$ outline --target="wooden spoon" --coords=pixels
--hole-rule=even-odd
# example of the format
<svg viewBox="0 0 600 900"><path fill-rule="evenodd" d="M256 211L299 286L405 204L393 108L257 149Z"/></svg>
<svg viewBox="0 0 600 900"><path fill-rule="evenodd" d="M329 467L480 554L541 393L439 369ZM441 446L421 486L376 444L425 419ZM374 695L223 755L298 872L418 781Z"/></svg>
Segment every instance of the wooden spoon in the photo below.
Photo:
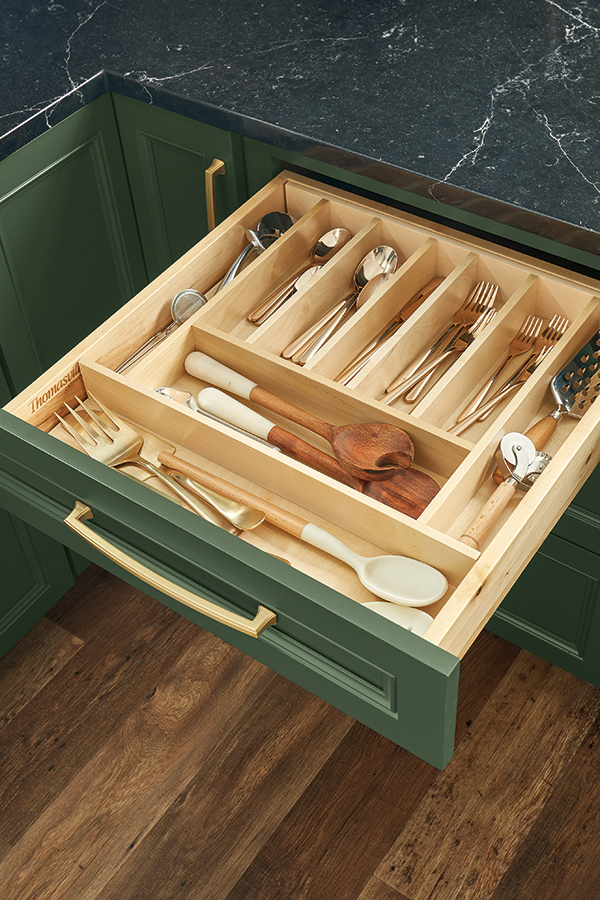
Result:
<svg viewBox="0 0 600 900"><path fill-rule="evenodd" d="M341 482L375 499L396 510L416 519L439 491L439 486L430 476L417 470L407 469L396 469L394 475L385 481L367 481L356 478L344 469L339 462L326 453L287 431L226 394L214 388L205 388L198 393L198 404L202 409L271 443L289 452L297 458Z"/></svg>
<svg viewBox="0 0 600 900"><path fill-rule="evenodd" d="M188 355L185 361L185 367L188 373L243 398L248 399L316 433L330 443L336 457L345 470L357 478L372 481L387 480L399 469L409 469L414 457L414 447L408 434L398 426L386 423L356 423L334 427L290 403L274 395L205 354L196 351Z"/></svg>

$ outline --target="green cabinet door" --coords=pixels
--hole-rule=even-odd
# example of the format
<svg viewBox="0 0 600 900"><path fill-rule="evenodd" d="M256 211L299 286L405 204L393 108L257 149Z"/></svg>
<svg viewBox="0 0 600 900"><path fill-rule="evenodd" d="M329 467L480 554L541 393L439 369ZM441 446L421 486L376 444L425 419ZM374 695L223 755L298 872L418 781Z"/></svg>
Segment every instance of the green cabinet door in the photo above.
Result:
<svg viewBox="0 0 600 900"><path fill-rule="evenodd" d="M551 533L488 624L490 630L587 681L600 687L600 577L600 556ZM568 511L561 521L572 516Z"/></svg>
<svg viewBox="0 0 600 900"><path fill-rule="evenodd" d="M0 509L0 568L1 576L0 599L0 656L7 652L63 594L73 583L73 578L65 550L59 543ZM0 405L8 400L8 387L0 369Z"/></svg>
<svg viewBox="0 0 600 900"><path fill-rule="evenodd" d="M0 351L11 390L17 392L64 354L144 286L147 280L111 99L108 93L92 102L0 163Z"/></svg>
<svg viewBox="0 0 600 900"><path fill-rule="evenodd" d="M120 95L113 95L113 99L147 267L150 277L156 277L203 237L208 230L205 183L205 171L216 157L225 163L226 172L215 176L215 188L217 221L221 221L247 199L240 137L226 131Z"/></svg>

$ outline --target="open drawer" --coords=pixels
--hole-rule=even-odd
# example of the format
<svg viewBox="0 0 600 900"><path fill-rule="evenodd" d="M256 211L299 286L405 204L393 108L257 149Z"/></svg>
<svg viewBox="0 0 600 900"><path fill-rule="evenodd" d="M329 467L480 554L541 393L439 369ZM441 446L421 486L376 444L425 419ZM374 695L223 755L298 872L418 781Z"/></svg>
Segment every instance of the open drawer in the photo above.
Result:
<svg viewBox="0 0 600 900"><path fill-rule="evenodd" d="M523 432L554 408L549 382L600 326L600 284L294 175L282 173L12 402L0 414L0 503L11 512L89 557L434 765L443 768L453 753L459 662L597 462L600 454L600 404L591 406L582 418L564 417L545 446L552 459L528 493L517 492L477 550L460 538L497 487L492 477L500 440L507 432ZM416 558L444 573L448 591L424 610L432 620L422 635L401 626L363 604L375 599L347 564L268 522L242 535L232 534L154 491L157 479L133 464L116 471L85 454L54 417L90 394L142 433L151 458L165 443L190 463L328 531L363 556L394 554ZM222 363L261 387L332 425L382 422L401 427L414 443L413 469L435 481L436 493L417 518L373 495L155 392L163 386L196 394L208 384L186 371L188 355L199 352ZM495 315L451 366L437 370L427 392L416 402L382 402L386 386L437 337L480 281L496 284ZM535 315L546 325L557 316L568 319L559 338L518 389L461 435L451 433L458 413L498 367L525 318ZM280 355L306 328L351 290L353 273L367 252L381 244L394 247L399 265L303 366ZM327 231L340 226L349 230L349 241L311 279L259 327L246 318L259 302L308 260L312 245ZM269 210L286 210L297 222L220 291L213 288L247 243L246 234ZM169 323L172 297L190 287L209 295L209 301L157 346L120 374L114 370L138 347ZM337 378L409 300L436 277L438 286L345 385ZM251 399L244 403L334 460L330 444L304 428L258 406Z"/></svg>

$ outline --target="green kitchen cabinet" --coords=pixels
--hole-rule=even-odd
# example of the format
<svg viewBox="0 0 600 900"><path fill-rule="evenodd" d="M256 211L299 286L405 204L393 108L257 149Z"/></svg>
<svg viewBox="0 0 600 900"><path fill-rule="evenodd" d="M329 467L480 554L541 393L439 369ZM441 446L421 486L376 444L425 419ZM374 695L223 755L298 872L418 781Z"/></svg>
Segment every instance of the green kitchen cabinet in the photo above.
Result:
<svg viewBox="0 0 600 900"><path fill-rule="evenodd" d="M18 621L33 623L70 583L59 570L45 580L38 573L47 571L37 534L61 562L67 559L64 548L50 539L57 536L65 546L94 560L435 765L443 767L452 754L459 667L459 656L399 628L390 634L387 625L342 594L193 517L178 508L69 447L57 448L51 437L0 410L0 517L11 559L24 559L15 566L6 615L21 605L30 611ZM225 160L228 175L215 177L219 221L288 163L383 198L400 193L372 180L251 141L123 97L105 95L0 165L0 285L4 288L0 327L0 367L7 372L11 394L102 322L132 294L193 246L207 231L204 172L215 156ZM594 651L600 641L595 614L598 580L595 530L600 501L597 476L592 476L510 593L489 627L520 645L594 683L600 684ZM215 603L250 618L263 603L276 612L278 625L256 640L211 620L130 574L73 535L63 523L78 499L93 508L92 529L108 536L121 551ZM568 586L575 597L567 613L563 604ZM44 598L28 605L23 596ZM89 297L84 288L92 272ZM39 220L54 226L42 230Z"/></svg>
<svg viewBox="0 0 600 900"><path fill-rule="evenodd" d="M7 158L0 165L0 351L11 391L19 391L135 294L148 282L110 95L106 93Z"/></svg>
<svg viewBox="0 0 600 900"><path fill-rule="evenodd" d="M63 594L74 582L66 553L63 547L50 537L27 525L19 519L0 509L0 566L2 581L0 593L0 656L7 652ZM0 368L0 404L6 403L9 398L8 386Z"/></svg>
<svg viewBox="0 0 600 900"><path fill-rule="evenodd" d="M223 220L247 198L240 137L223 130L156 107L115 94L113 100L147 268L150 278L156 277L203 237L208 230L205 172L215 158L225 162L225 173L214 175L217 221Z"/></svg>
<svg viewBox="0 0 600 900"><path fill-rule="evenodd" d="M526 645L531 652L593 684L600 686L600 562L599 556L552 533L535 555L488 625L489 630L520 646ZM562 520L571 518L573 514L567 511Z"/></svg>

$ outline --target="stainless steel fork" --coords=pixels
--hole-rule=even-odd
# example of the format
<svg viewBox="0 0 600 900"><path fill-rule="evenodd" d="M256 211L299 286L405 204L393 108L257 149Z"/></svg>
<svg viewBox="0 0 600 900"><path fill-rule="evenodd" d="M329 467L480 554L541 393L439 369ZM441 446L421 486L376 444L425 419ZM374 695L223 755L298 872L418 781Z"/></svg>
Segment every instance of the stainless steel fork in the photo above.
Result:
<svg viewBox="0 0 600 900"><path fill-rule="evenodd" d="M493 306L498 292L498 285L482 281L478 283L467 299L454 315L450 323L428 348L401 372L389 385L386 389L385 394L394 393L396 398L409 388L408 381L411 380L411 385L416 383L415 378L419 374L423 377L431 371L431 363L439 358L457 340L461 333L469 329L487 309ZM385 396L380 399L388 402ZM402 390L397 390L403 386Z"/></svg>
<svg viewBox="0 0 600 900"><path fill-rule="evenodd" d="M520 388L531 376L566 331L570 323L567 318L556 315L548 324L542 333L536 339L531 350L526 359L513 375L478 409L448 430L450 434L459 435L477 421L483 421L489 416L500 402Z"/></svg>

